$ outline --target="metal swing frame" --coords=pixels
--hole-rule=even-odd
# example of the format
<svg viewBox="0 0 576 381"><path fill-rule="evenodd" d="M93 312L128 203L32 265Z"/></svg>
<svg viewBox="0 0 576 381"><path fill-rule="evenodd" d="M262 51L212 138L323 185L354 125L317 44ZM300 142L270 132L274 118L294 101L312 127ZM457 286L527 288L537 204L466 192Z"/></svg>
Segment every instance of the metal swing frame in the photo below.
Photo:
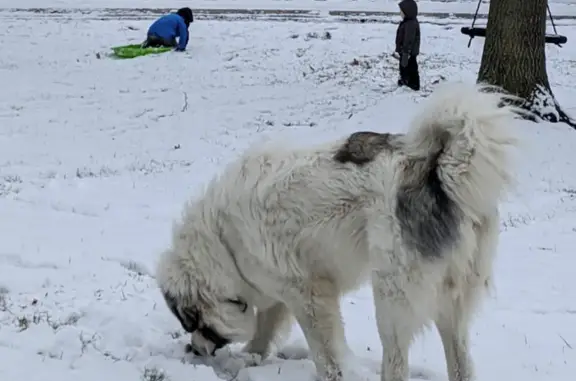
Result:
<svg viewBox="0 0 576 381"><path fill-rule="evenodd" d="M469 36L468 49L471 45L472 39L475 37L486 37L486 27L474 27L482 0L478 0L476 11L474 15L472 23L470 27L461 27L461 33ZM548 1L547 4L547 11L555 34L545 34L545 42L554 44L560 47L567 42L567 37L559 34L558 35L556 27L550 8Z"/></svg>

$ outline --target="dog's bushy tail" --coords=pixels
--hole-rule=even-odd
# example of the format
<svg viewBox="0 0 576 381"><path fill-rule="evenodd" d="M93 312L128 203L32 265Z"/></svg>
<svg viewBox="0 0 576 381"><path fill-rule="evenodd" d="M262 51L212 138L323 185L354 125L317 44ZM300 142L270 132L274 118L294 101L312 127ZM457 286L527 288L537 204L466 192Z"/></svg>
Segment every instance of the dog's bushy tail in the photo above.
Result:
<svg viewBox="0 0 576 381"><path fill-rule="evenodd" d="M513 97L504 94L494 87L474 84L452 84L443 86L430 96L423 110L414 120L405 138L404 152L407 157L402 172L398 194L396 214L402 226L403 234L422 254L440 255L446 245L456 240L459 233L459 222L464 216L479 221L494 211L509 185L513 183L510 151L517 143L514 132L514 120L520 111L509 104Z"/></svg>

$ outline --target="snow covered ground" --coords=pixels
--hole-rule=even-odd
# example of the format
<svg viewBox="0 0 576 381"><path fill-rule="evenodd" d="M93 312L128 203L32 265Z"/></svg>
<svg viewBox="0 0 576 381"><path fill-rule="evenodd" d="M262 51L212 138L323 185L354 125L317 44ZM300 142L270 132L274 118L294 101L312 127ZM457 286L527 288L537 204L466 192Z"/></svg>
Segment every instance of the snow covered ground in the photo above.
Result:
<svg viewBox="0 0 576 381"><path fill-rule="evenodd" d="M172 220L178 217L184 201L195 193L225 164L252 142L265 137L291 137L307 142L331 139L356 130L402 131L423 98L406 90L391 91L396 80L395 61L389 58L396 26L388 24L226 22L208 21L194 24L189 52L120 61L108 58L109 46L140 41L149 22L134 20L83 20L71 18L64 20L4 20L0 24L0 192L0 380L55 381L101 380L192 381L236 380L241 381L313 381L314 367L310 361L299 357L305 344L297 327L282 354L289 359L272 358L262 363L239 355L235 346L206 364L184 353L186 337L162 300L151 273L159 253L168 243ZM569 381L576 375L576 289L574 245L576 241L576 132L562 125L524 123L523 130L526 146L519 171L519 187L502 209L502 238L496 270L497 293L487 301L473 328L472 340L479 380ZM482 39L466 48L467 39L451 26L424 25L421 67L425 89L440 78L474 80L481 55ZM344 299L344 315L349 342L368 381L377 381L381 349L376 331L370 289L364 288ZM560 101L576 115L576 91L573 84L576 50L569 45L563 49L548 47L549 77ZM430 331L416 342L411 353L412 379L446 380L443 349L435 331Z"/></svg>
<svg viewBox="0 0 576 381"><path fill-rule="evenodd" d="M192 1L187 0L43 0L1 0L0 8L136 8L140 9L149 8L176 8L188 6L194 9L262 9L285 10L292 9L322 11L379 11L398 12L398 0L196 0ZM475 13L477 0L418 0L420 12L425 13L435 12ZM555 16L567 15L576 15L576 0L550 0L550 7ZM488 2L484 0L480 8L480 13L488 13Z"/></svg>

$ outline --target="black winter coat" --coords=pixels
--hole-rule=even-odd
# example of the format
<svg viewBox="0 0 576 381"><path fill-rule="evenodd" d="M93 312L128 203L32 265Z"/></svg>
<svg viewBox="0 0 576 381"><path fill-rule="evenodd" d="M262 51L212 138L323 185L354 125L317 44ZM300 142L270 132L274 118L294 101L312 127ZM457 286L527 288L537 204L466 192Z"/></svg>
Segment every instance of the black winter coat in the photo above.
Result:
<svg viewBox="0 0 576 381"><path fill-rule="evenodd" d="M420 51L420 44L421 38L419 22L417 18L418 10L416 2L413 0L404 0L399 3L400 8L405 15L403 20L398 27L396 37L396 52L401 55L417 56Z"/></svg>

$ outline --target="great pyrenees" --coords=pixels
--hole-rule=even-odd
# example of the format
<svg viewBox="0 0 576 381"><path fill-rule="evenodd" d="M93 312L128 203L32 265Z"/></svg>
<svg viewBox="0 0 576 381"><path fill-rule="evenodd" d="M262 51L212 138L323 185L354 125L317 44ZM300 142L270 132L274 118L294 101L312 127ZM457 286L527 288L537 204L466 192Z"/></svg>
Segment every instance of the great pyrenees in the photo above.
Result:
<svg viewBox="0 0 576 381"><path fill-rule="evenodd" d="M498 205L512 181L511 151L518 143L511 129L518 110L501 102L508 97L495 89L480 85L454 84L445 86L432 94L405 134L358 132L334 142L310 148L290 149L279 144L250 149L208 185L202 197L186 204L182 220L174 225L172 246L161 255L157 270L157 282L171 311L191 337L191 347L198 356L210 355L231 342L246 342L245 351L268 356L277 338L289 328L293 316L305 335L320 381L349 381L355 372L346 368L347 345L341 315L340 298L371 278L378 330L383 348L381 381L407 381L409 347L416 334L433 321L443 342L450 381L464 381L473 379L473 366L469 350L469 326L476 306L490 283L499 230Z"/></svg>

